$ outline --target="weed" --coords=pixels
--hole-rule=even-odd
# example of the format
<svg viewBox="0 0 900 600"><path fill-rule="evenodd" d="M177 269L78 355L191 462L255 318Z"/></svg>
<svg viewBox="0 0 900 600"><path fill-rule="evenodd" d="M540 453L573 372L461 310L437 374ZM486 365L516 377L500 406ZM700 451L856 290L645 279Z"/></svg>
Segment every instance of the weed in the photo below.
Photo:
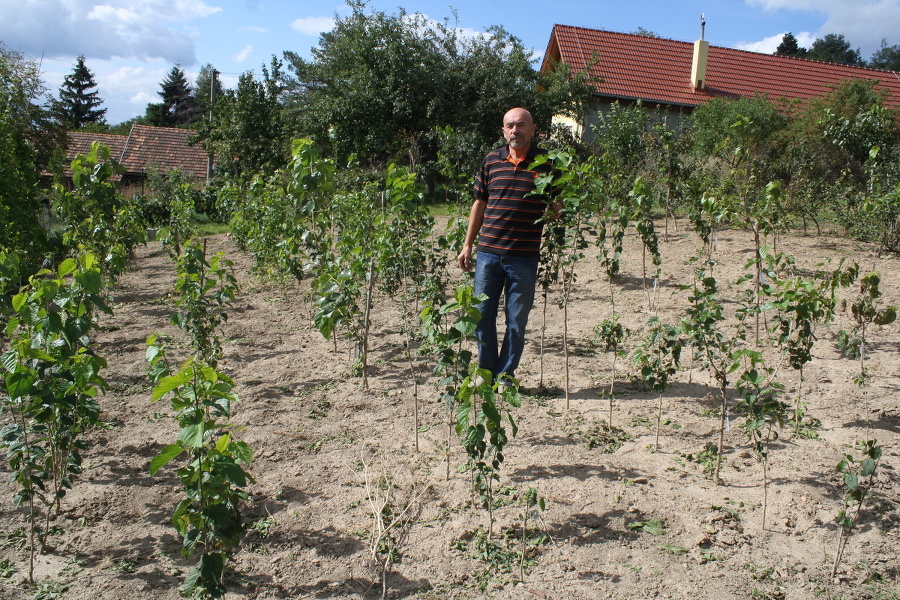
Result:
<svg viewBox="0 0 900 600"><path fill-rule="evenodd" d="M610 427L608 423L598 422L587 423L580 415L566 420L564 431L583 440L582 444L588 449L599 449L601 453L613 453L632 437L619 427Z"/></svg>
<svg viewBox="0 0 900 600"><path fill-rule="evenodd" d="M328 412L332 405L330 401L324 398L323 398L316 401L313 407L308 414L307 417L314 420L322 419L327 416Z"/></svg>
<svg viewBox="0 0 900 600"><path fill-rule="evenodd" d="M10 579L18 570L8 559L0 560L0 579Z"/></svg>
<svg viewBox="0 0 900 600"><path fill-rule="evenodd" d="M670 544L666 543L659 546L659 548L668 554L675 556L680 556L688 553L688 549L687 549L682 546L674 544Z"/></svg>
<svg viewBox="0 0 900 600"><path fill-rule="evenodd" d="M638 416L632 418L630 422L630 426L635 427L651 427L652 423L650 419L646 417L642 416Z"/></svg>
<svg viewBox="0 0 900 600"><path fill-rule="evenodd" d="M111 568L115 571L124 574L131 574L137 571L137 562L127 559L114 559L112 562L113 564Z"/></svg>
<svg viewBox="0 0 900 600"><path fill-rule="evenodd" d="M657 518L647 521L636 521L630 522L627 526L629 530L639 530L656 536L660 536L666 533L665 525L662 519Z"/></svg>
<svg viewBox="0 0 900 600"><path fill-rule="evenodd" d="M34 591L30 600L56 600L62 597L70 588L72 584L58 582L54 580L47 580L36 583Z"/></svg>
<svg viewBox="0 0 900 600"><path fill-rule="evenodd" d="M249 529L258 533L259 537L263 539L267 538L271 533L271 532L278 524L273 517L269 516L254 522L250 525Z"/></svg>
<svg viewBox="0 0 900 600"><path fill-rule="evenodd" d="M678 452L677 456L684 460L700 465L704 476L709 477L714 473L716 461L718 455L716 447L711 446L698 453L694 454L687 454Z"/></svg>

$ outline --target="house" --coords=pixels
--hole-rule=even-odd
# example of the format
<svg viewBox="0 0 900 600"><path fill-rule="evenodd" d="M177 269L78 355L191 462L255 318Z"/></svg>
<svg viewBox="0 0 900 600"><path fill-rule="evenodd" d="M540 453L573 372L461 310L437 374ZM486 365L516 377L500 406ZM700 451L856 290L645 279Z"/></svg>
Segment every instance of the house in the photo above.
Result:
<svg viewBox="0 0 900 600"><path fill-rule="evenodd" d="M687 113L714 98L766 97L774 101L780 99L804 101L824 96L843 80L854 79L878 80L878 88L888 92L886 105L900 109L900 73L854 66L712 46L702 38L693 43L637 34L620 33L558 24L553 27L541 70L553 69L555 63L565 64L574 72L580 72L590 65L589 74L599 79L594 91L600 111L614 102L633 103L639 100L647 107L662 109L675 116ZM566 122L580 134L598 121L595 115L588 115L583 123Z"/></svg>
<svg viewBox="0 0 900 600"><path fill-rule="evenodd" d="M110 147L110 156L125 168L125 172L117 178L122 186L142 186L146 178L147 171L154 168L162 170L178 168L190 175L198 182L206 181L209 167L209 157L201 145L188 145L188 140L195 132L191 130L140 125L133 125L128 136L77 132L68 133L67 156L63 173L67 183L71 183L72 170L69 166L77 154L85 154L90 151L92 144L96 141Z"/></svg>

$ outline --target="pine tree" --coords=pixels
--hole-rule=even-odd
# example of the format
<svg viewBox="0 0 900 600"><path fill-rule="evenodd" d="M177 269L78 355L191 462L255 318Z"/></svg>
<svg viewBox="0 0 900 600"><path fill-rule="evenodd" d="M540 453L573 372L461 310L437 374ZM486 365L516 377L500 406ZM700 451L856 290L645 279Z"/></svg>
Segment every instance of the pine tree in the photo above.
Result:
<svg viewBox="0 0 900 600"><path fill-rule="evenodd" d="M787 56L804 57L807 53L807 49L799 46L797 38L790 32L783 35L782 41L774 53L776 55Z"/></svg>
<svg viewBox="0 0 900 600"><path fill-rule="evenodd" d="M165 108L169 126L186 126L193 122L196 118L195 114L196 102L193 92L184 72L179 65L174 65L169 72L164 80L160 83L161 89L158 93L162 100L162 104Z"/></svg>
<svg viewBox="0 0 900 600"><path fill-rule="evenodd" d="M197 77L195 93L196 105L196 121L209 118L211 108L216 99L221 99L223 92L223 88L220 81L217 76L217 72L211 64L205 64L201 68Z"/></svg>
<svg viewBox="0 0 900 600"><path fill-rule="evenodd" d="M90 123L104 124L107 108L98 108L104 103L96 89L97 85L92 72L85 66L85 58L82 54L78 58L71 74L66 76L62 85L59 89L59 98L53 102L52 111L55 117L69 129L79 129Z"/></svg>

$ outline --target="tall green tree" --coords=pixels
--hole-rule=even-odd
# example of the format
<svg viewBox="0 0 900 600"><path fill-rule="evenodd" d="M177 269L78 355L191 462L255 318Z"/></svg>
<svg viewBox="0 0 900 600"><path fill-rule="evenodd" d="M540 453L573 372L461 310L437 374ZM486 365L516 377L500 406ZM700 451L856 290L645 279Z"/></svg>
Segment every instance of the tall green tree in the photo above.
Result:
<svg viewBox="0 0 900 600"><path fill-rule="evenodd" d="M850 44L845 38L843 34L826 34L823 38L819 38L814 41L806 55L806 58L823 61L837 63L859 66L864 66L865 62L862 58L859 49L853 49Z"/></svg>
<svg viewBox="0 0 900 600"><path fill-rule="evenodd" d="M69 130L78 130L91 123L104 124L107 108L101 108L103 101L100 97L94 76L85 63L85 58L82 54L77 59L71 74L65 76L64 81L59 90L58 99L53 102L53 113Z"/></svg>
<svg viewBox="0 0 900 600"><path fill-rule="evenodd" d="M900 71L900 45L888 45L887 40L882 39L879 49L873 53L869 61L868 66L875 68L896 71Z"/></svg>
<svg viewBox="0 0 900 600"><path fill-rule="evenodd" d="M805 57L807 53L807 49L800 46L798 40L790 31L784 34L781 42L774 53L776 55L784 56Z"/></svg>
<svg viewBox="0 0 900 600"><path fill-rule="evenodd" d="M364 0L348 0L350 14L337 20L333 29L320 37L319 45L312 50L312 60L306 60L291 51L284 54L293 76L288 103L296 128L308 134L340 160L354 154L375 165L397 160L416 168L436 160L439 127L476 133L480 152L500 140L499 123L502 116L511 107L522 106L530 109L540 130L547 131L557 100L571 97L558 92L578 79L556 74L544 86L533 64L532 52L502 27L493 27L478 36L465 36L449 22L433 22L420 15L398 14L370 11ZM584 99L590 96L587 86L578 88Z"/></svg>
<svg viewBox="0 0 900 600"><path fill-rule="evenodd" d="M152 103L147 106L143 121L147 124L162 127L186 127L196 120L196 100L191 86L184 72L179 65L174 65L160 83L160 91L157 92L162 101L158 103Z"/></svg>
<svg viewBox="0 0 900 600"><path fill-rule="evenodd" d="M39 220L44 211L37 193L38 172L47 165L52 147L62 145L62 131L52 124L48 111L36 102L45 92L36 63L25 59L21 53L9 49L0 42L0 158L0 234L0 250L22 257L22 274L27 275L38 265L47 247L45 234Z"/></svg>
<svg viewBox="0 0 900 600"><path fill-rule="evenodd" d="M216 100L222 97L224 89L218 77L218 73L212 65L208 63L202 66L197 76L194 96L196 104L195 113L195 122L205 119L209 119L212 106Z"/></svg>
<svg viewBox="0 0 900 600"><path fill-rule="evenodd" d="M236 90L226 90L217 102L213 121L207 121L200 127L197 138L214 157L218 172L225 176L246 180L260 172L271 172L286 165L289 157L288 141L286 136L281 98L283 90L282 73L282 63L273 57L269 68L262 67L263 77L261 81L255 79L251 71L241 75Z"/></svg>

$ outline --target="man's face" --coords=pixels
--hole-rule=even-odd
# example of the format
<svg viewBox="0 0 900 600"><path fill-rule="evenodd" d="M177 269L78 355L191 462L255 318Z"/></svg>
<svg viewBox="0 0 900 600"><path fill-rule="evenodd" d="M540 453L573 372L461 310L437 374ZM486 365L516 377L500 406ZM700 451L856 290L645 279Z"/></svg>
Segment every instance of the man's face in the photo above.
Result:
<svg viewBox="0 0 900 600"><path fill-rule="evenodd" d="M531 116L529 112L523 109L512 109L504 115L503 126L503 134L506 141L512 149L526 151L530 148L531 141L535 134L536 129Z"/></svg>

